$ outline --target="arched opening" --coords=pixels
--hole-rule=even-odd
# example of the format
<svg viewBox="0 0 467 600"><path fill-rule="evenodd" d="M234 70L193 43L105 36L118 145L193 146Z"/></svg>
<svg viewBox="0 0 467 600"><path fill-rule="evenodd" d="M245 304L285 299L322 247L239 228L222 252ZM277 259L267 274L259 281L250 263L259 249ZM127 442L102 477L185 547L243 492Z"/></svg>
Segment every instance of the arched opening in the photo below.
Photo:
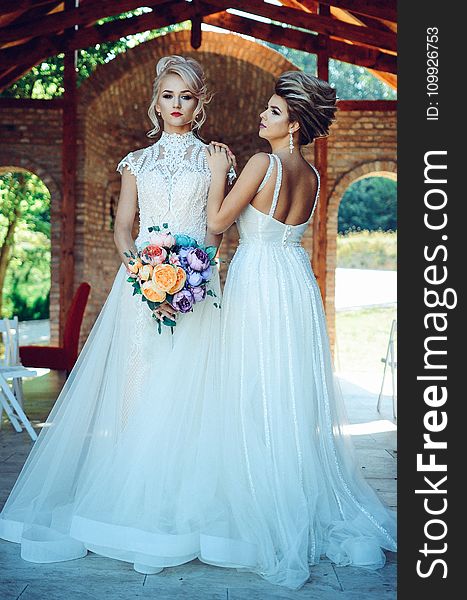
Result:
<svg viewBox="0 0 467 600"><path fill-rule="evenodd" d="M337 242L333 258L335 267L334 332L334 356L336 368L344 379L373 394L378 393L381 383L383 364L381 360L385 355L392 323L397 313L397 290L396 286L397 258L397 186L395 170L375 169L375 165L370 163L353 170L345 175L333 191L331 198L334 232Z"/></svg>
<svg viewBox="0 0 467 600"><path fill-rule="evenodd" d="M22 167L12 166L2 166L0 172L0 317L17 317L20 323L20 343L47 343L50 338L51 243L51 193L44 181L35 173Z"/></svg>

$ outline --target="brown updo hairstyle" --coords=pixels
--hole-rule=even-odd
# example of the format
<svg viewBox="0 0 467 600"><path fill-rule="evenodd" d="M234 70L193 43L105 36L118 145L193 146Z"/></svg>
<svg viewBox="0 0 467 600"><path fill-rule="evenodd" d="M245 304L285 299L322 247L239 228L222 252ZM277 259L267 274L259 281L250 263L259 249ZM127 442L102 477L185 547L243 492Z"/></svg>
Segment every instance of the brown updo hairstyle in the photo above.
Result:
<svg viewBox="0 0 467 600"><path fill-rule="evenodd" d="M336 91L325 81L301 71L286 71L280 75L275 86L275 93L286 101L289 113L289 122L297 121L299 125L299 145L306 145L312 143L315 138L328 136L330 126L335 119L335 113L338 109L336 105L337 96Z"/></svg>
<svg viewBox="0 0 467 600"><path fill-rule="evenodd" d="M192 129L194 133L198 133L198 131L206 119L205 105L211 101L213 94L208 91L205 75L203 69L198 61L190 57L185 57L178 55L170 55L161 58L158 62L156 68L156 75L153 85L153 91L150 105L147 114L155 127L147 133L147 137L153 137L157 135L161 128L155 108L159 97L162 78L168 74L176 74L180 76L186 84L191 93L198 99L198 103L193 115L193 120Z"/></svg>

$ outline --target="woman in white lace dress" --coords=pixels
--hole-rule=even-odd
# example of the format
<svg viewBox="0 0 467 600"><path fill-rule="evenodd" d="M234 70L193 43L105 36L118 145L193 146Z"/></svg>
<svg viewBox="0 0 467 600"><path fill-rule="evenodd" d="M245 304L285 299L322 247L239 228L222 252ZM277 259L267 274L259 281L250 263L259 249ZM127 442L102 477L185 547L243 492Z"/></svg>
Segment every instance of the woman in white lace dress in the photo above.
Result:
<svg viewBox="0 0 467 600"><path fill-rule="evenodd" d="M209 149L208 161L213 174L208 199L208 226L213 234L221 234L236 220L241 242L230 265L223 295L222 313L220 389L223 417L221 456L222 471L219 513L224 515L224 526L218 531L215 552L204 554L203 559L253 571L273 583L296 589L306 582L323 553L337 564L379 568L385 564L384 549L396 550L394 513L386 508L362 477L352 451L340 390L333 373L324 311L318 286L301 240L311 221L319 193L319 173L303 158L299 147L327 134L335 112L336 92L325 82L299 71L281 74L259 124L259 136L268 141L273 153L258 153L249 160L230 193L224 198L223 180L231 161L224 148Z"/></svg>
<svg viewBox="0 0 467 600"><path fill-rule="evenodd" d="M213 437L217 431L212 372L217 355L212 345L220 336L220 311L209 298L196 304L192 313L179 315L173 332L163 325L161 334L148 306L135 296L127 279L128 250L137 251L148 237L148 227L168 223L171 234L187 234L202 244L216 244L218 237L207 234L206 207L210 176L203 143L196 133L205 118L205 104L209 99L201 66L194 60L172 55L159 60L149 114L155 126L151 133L160 134L156 110L165 126L156 143L127 155L117 166L123 177L115 228L115 242L122 260L110 292L77 361L31 451L0 516L0 537L21 544L21 558L34 562L64 561L85 556L88 550L133 563L136 570L153 574L166 565L176 565L198 557L207 525L205 507L214 492L210 468L216 452ZM133 243L130 230L139 207L140 227L137 239ZM214 267L210 285L220 298L218 269ZM168 303L156 310L158 318L174 314Z"/></svg>

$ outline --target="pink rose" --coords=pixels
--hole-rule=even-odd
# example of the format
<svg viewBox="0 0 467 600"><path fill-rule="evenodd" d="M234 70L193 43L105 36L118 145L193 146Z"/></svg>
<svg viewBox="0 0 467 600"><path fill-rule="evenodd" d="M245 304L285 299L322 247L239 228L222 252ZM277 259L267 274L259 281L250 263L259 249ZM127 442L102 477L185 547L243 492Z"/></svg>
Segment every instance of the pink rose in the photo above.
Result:
<svg viewBox="0 0 467 600"><path fill-rule="evenodd" d="M142 259L146 261L150 264L154 266L163 263L167 256L167 251L163 248L157 245L151 244L144 248L141 252Z"/></svg>
<svg viewBox="0 0 467 600"><path fill-rule="evenodd" d="M158 233L153 233L150 237L150 243L161 247L170 248L174 246L176 242L175 238L169 233L160 232Z"/></svg>
<svg viewBox="0 0 467 600"><path fill-rule="evenodd" d="M175 266L180 266L180 260L177 254L172 252L170 253L169 254L169 263Z"/></svg>

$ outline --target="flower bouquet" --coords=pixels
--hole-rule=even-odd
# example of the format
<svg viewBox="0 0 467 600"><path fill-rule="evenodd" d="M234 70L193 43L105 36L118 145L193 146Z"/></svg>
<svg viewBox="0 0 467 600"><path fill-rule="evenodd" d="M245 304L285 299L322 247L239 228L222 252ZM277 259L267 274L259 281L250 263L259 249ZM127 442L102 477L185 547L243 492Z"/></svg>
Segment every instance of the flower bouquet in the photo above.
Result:
<svg viewBox="0 0 467 600"><path fill-rule="evenodd" d="M141 294L141 298L152 311L166 301L173 307L176 312L185 313L192 311L195 304L205 300L208 295L216 297L215 291L206 287L212 275L212 266L216 264L215 257L217 250L215 246L204 247L199 245L195 239L183 234L172 235L168 230L168 223L163 223L162 228L158 226L149 227L149 241L145 243L136 256L132 251L123 253L130 259L128 264L127 271L129 275L127 281L131 283L133 288L133 295ZM176 326L176 322L164 315L163 324L172 328ZM158 319L158 331L161 333L161 321ZM215 302L214 306L220 308L219 304ZM153 312L152 317L157 318Z"/></svg>

